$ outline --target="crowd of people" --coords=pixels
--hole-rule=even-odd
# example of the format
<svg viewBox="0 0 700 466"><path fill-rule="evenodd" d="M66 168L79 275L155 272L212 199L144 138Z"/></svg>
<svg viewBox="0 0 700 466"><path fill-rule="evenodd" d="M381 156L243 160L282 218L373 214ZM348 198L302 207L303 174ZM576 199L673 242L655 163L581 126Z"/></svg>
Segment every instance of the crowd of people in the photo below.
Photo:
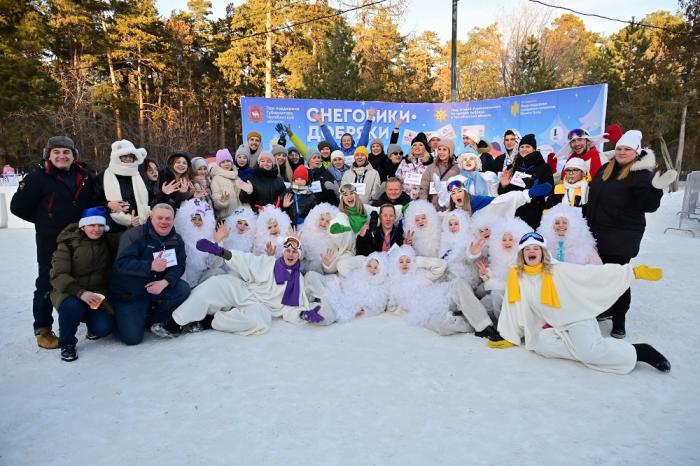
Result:
<svg viewBox="0 0 700 466"><path fill-rule="evenodd" d="M210 329L248 336L267 332L274 317L296 324L329 325L388 312L442 335L469 332L486 340L493 349L521 345L546 357L573 359L601 371L627 373L641 360L664 372L670 370L670 362L650 345L626 343L626 315L630 306L632 279L660 280L661 270L628 264L638 253L645 226L645 214L657 210L664 190L675 178L675 172L658 173L653 152L642 146L642 133L611 125L604 135L593 137L584 128L570 131L568 144L557 154L540 154L535 135L508 129L501 142L488 142L467 131L458 151L454 141L417 133L406 153L397 142L402 121L397 120L389 142L368 138L374 114L370 109L359 142L347 133L336 142L319 114L316 118L326 139L314 147L306 146L290 128L278 125L279 139L265 143L260 133L252 131L234 154L224 147L208 160L182 151L173 153L163 167L128 140L114 141L108 166L96 176L81 163L78 149L68 136L49 138L42 167L24 177L10 204L13 214L35 224L38 268L33 304L36 344L45 349L60 348L63 361L77 360L77 331L81 321L87 325L87 339L94 340L112 334L129 346L141 343L147 330L162 339ZM603 337L597 320L612 319L611 338ZM615 149L600 153L596 147L607 140ZM58 337L53 331L53 308L58 312ZM566 163L558 174L557 158Z"/></svg>

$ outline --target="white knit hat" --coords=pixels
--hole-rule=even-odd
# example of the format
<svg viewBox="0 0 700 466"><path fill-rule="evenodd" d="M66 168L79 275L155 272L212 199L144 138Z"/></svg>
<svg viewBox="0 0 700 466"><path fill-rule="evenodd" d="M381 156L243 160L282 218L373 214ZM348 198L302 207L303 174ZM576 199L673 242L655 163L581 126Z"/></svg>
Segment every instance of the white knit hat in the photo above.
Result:
<svg viewBox="0 0 700 466"><path fill-rule="evenodd" d="M564 168L565 172L568 169L576 169L580 170L585 173L588 171L585 162L582 158L578 157L571 157L566 161Z"/></svg>
<svg viewBox="0 0 700 466"><path fill-rule="evenodd" d="M642 139L642 135L641 131L637 130L630 130L625 132L622 136L618 141L615 147L616 149L620 147L627 147L631 148L637 152L637 154L641 154L642 147L641 144Z"/></svg>
<svg viewBox="0 0 700 466"><path fill-rule="evenodd" d="M111 160L118 161L119 157L126 155L133 155L136 159L137 165L142 163L146 157L147 153L146 149L142 148L136 148L130 141L126 140L120 140L112 143Z"/></svg>

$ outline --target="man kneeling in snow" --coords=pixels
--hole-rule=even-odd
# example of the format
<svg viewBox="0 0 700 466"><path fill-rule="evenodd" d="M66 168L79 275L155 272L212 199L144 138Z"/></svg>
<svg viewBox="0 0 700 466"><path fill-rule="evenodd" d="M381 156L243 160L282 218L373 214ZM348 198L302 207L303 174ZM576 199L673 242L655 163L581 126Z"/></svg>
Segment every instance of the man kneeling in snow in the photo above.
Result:
<svg viewBox="0 0 700 466"><path fill-rule="evenodd" d="M269 330L273 317L281 317L290 323L300 323L304 321L315 323L323 322L323 318L319 313L320 305L309 311L309 303L304 291L304 280L300 270L301 243L297 237L287 237L283 243L283 255L276 260L274 256L263 255L259 256L238 251L229 251L206 239L202 239L197 242L198 249L224 258L231 269L236 271L238 277L231 274L221 275L210 278L195 288L187 300L173 312L172 319L167 325L173 335L177 335L181 327L191 322L202 321L206 315L213 315L212 329L244 335L262 334Z"/></svg>

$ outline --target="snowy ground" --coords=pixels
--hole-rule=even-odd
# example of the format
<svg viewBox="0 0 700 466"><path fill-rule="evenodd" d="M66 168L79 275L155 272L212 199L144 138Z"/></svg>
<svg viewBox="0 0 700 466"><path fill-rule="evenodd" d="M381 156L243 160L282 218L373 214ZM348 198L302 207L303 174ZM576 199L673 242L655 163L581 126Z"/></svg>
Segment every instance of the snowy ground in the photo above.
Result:
<svg viewBox="0 0 700 466"><path fill-rule="evenodd" d="M548 360L519 348L492 350L472 335L441 337L388 315L325 328L298 327L278 321L266 336L240 337L211 331L164 342L150 337L138 347L126 347L113 340L88 342L81 328L78 361L64 364L57 353L36 347L31 328L31 297L35 272L32 230L1 230L0 300L0 464L164 464L321 465L536 464L683 465L700 463L700 382L697 290L699 286L700 239L662 231L675 222L682 193L666 196L660 211L648 217L649 224L638 262L664 267L664 281L634 283L632 310L628 319L628 342L652 342L674 365L669 375L642 364L628 376L599 373L571 361ZM700 237L700 221L694 225Z"/></svg>

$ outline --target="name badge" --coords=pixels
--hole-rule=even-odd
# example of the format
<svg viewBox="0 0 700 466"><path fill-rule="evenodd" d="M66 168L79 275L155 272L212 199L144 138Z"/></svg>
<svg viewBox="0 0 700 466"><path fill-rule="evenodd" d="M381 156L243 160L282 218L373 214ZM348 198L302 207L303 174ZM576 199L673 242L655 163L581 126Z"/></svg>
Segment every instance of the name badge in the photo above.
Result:
<svg viewBox="0 0 700 466"><path fill-rule="evenodd" d="M355 188L358 195L365 195L366 188L366 184L364 183L352 183L352 184Z"/></svg>
<svg viewBox="0 0 700 466"><path fill-rule="evenodd" d="M322 192L322 189L320 181L316 180L318 181L313 181L310 186L310 188L311 192L315 193L319 193Z"/></svg>
<svg viewBox="0 0 700 466"><path fill-rule="evenodd" d="M419 186L421 184L422 174L414 173L409 173L405 175L404 183L407 183L406 184Z"/></svg>
<svg viewBox="0 0 700 466"><path fill-rule="evenodd" d="M526 186L525 179L531 177L531 175L525 173L519 172L514 172L514 173L511 179L510 183L519 187L526 188Z"/></svg>
<svg viewBox="0 0 700 466"><path fill-rule="evenodd" d="M162 258L166 260L168 268L174 266L178 265L177 258L175 249L166 249L166 250L152 253L155 260L162 252Z"/></svg>

